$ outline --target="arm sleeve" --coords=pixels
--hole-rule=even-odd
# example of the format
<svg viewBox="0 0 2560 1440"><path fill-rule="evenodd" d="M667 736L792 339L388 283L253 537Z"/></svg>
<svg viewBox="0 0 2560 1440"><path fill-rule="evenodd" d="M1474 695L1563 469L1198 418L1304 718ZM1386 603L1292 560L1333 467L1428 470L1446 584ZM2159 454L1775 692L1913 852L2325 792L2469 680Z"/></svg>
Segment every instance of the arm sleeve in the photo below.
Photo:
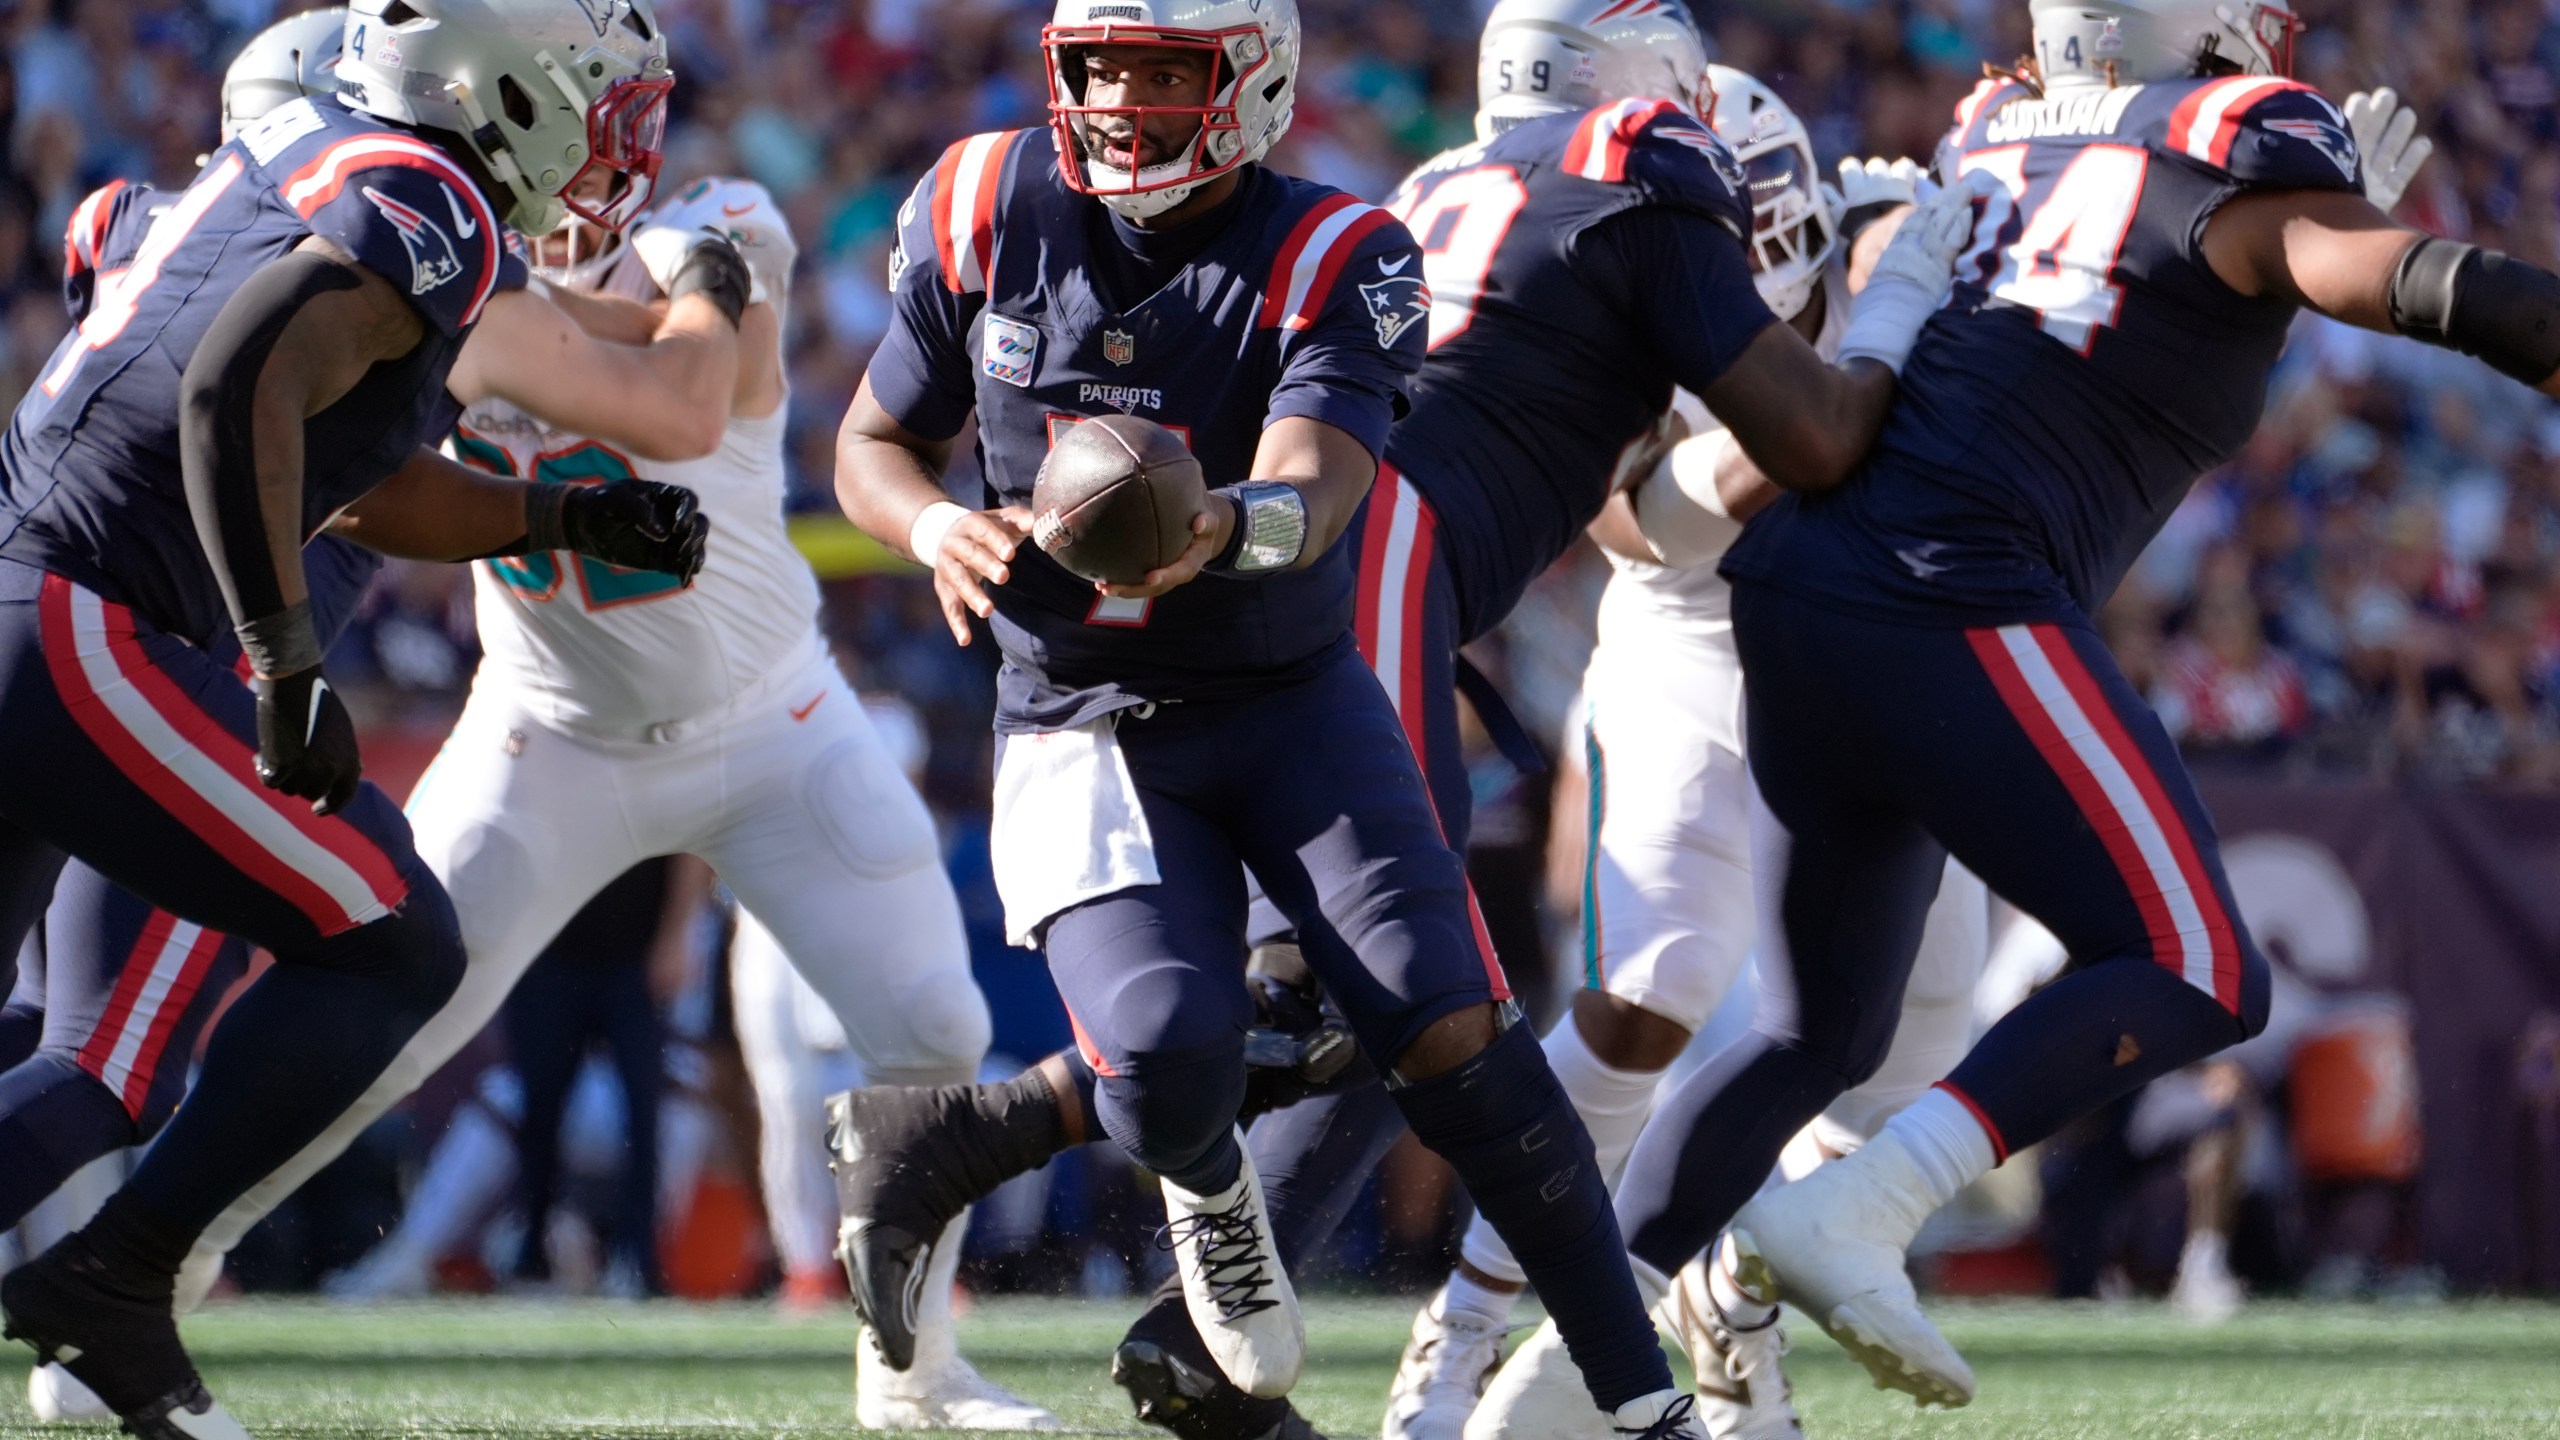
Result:
<svg viewBox="0 0 2560 1440"><path fill-rule="evenodd" d="M1409 387L1427 349L1431 303L1419 248L1403 224L1388 216L1361 239L1335 277L1323 305L1302 330L1283 329L1282 370L1266 411L1265 426L1290 415L1323 421L1359 439L1375 457L1382 454L1390 428L1409 410Z"/></svg>
<svg viewBox="0 0 2560 1440"><path fill-rule="evenodd" d="M967 348L967 333L983 306L982 293L957 293L945 280L932 229L937 172L927 172L899 213L899 238L889 266L893 309L892 321L870 363L868 375L875 401L907 430L936 441L956 436L975 404L973 364Z"/></svg>
<svg viewBox="0 0 2560 1440"><path fill-rule="evenodd" d="M1718 222L1693 212L1646 206L1610 216L1573 238L1575 269L1619 314L1629 317L1674 385L1703 393L1775 318L1753 285L1741 243Z"/></svg>
<svg viewBox="0 0 2560 1440"><path fill-rule="evenodd" d="M527 271L505 243L506 233L485 197L448 161L429 160L406 151L392 151L379 163L346 171L333 187L321 188L295 201L310 231L334 243L403 292L428 323L447 336L457 336L476 322L489 297L499 289L523 287Z"/></svg>

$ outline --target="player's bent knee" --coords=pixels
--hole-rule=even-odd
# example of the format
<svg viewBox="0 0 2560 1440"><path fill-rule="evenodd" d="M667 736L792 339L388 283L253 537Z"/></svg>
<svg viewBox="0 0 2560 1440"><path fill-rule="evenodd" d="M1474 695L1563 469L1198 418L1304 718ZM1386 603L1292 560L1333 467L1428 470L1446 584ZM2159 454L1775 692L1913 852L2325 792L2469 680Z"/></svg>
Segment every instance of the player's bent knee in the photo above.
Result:
<svg viewBox="0 0 2560 1440"><path fill-rule="evenodd" d="M1100 1106L1106 1128L1135 1162L1156 1174L1177 1176L1191 1174L1231 1136L1243 1099L1244 1069L1240 1050L1220 1060L1146 1067L1129 1074L1100 1078Z"/></svg>
<svg viewBox="0 0 2560 1440"><path fill-rule="evenodd" d="M900 1011L907 1024L905 1053L891 1063L918 1068L975 1067L992 1043L992 1024L987 1002L970 974L964 970L937 970L924 977L898 1000Z"/></svg>
<svg viewBox="0 0 2560 1440"><path fill-rule="evenodd" d="M424 1018L443 1006L460 988L466 969L466 955L453 905L441 885L421 865L413 867L407 899L389 915L323 940L303 954L289 958L388 981L400 992L403 1009Z"/></svg>

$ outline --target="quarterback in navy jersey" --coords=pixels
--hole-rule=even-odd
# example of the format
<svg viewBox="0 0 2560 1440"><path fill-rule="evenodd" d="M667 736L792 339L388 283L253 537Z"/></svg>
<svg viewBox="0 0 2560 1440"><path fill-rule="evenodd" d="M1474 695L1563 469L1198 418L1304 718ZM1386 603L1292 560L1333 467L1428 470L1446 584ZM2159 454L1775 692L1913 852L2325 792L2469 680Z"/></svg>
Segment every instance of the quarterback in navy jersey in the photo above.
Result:
<svg viewBox="0 0 2560 1440"><path fill-rule="evenodd" d="M2257 1033L2265 1024L2269 976L2233 905L2211 824L2167 734L2102 646L2089 617L2199 472L2230 457L2256 425L2270 368L2299 309L2465 351L2546 394L2560 394L2560 280L2517 260L2398 227L2362 195L2363 162L2345 114L2284 73L2297 20L2279 0L2038 0L2033 64L1989 80L1960 106L1937 170L1994 178L1954 300L1933 318L1905 370L1903 394L1866 470L1832 494L1780 497L1725 557L1747 690L1749 763L1775 823L1787 1005L1670 1098L1631 1158L1620 1218L1642 1253L1694 1254L1729 1216L1734 1270L1766 1300L1793 1299L1889 1384L1941 1405L1969 1400L1973 1377L1916 1306L1902 1253L1924 1217L1985 1170L2118 1095ZM1949 853L2063 940L2075 969L2000 1020L1945 1080L1854 1156L1752 1199L1786 1138L1884 1055L1930 897Z"/></svg>
<svg viewBox="0 0 2560 1440"><path fill-rule="evenodd" d="M48 762L0 788L11 894L69 854L174 918L265 946L279 963L235 1004L190 1103L98 1219L0 1283L8 1331L69 1368L139 1435L239 1433L197 1380L169 1315L173 1276L195 1234L375 1074L453 985L462 961L449 904L417 861L395 807L359 779L352 724L321 678L319 614L341 602L314 591L300 551L325 523L352 526L380 549L438 559L506 550L572 530L627 561L674 569L700 538L680 495L635 493L580 502L482 482L422 450L453 417L444 374L492 294L523 282L500 225L547 228L583 164L612 171L618 199L644 196L669 77L653 19L618 3L606 35L573 0L511 0L455 19L433 4L359 7L349 22L347 100L290 105L217 151L195 183L172 200L46 365L0 445L0 730ZM545 70L570 54L585 106L472 121L463 112ZM430 95L400 83L419 64L460 81Z"/></svg>
<svg viewBox="0 0 2560 1440"><path fill-rule="evenodd" d="M1351 572L1336 543L1367 490L1423 349L1421 253L1393 216L1257 164L1287 124L1299 52L1297 15L1288 0L1067 1L1042 37L1052 79L1052 133L978 136L954 146L903 211L895 322L849 412L839 444L838 494L856 523L932 565L956 637L974 610L1005 652L994 859L1013 937L1041 941L1099 1083L1101 1125L1163 1182L1186 1307L1218 1369L1248 1394L1282 1395L1302 1365L1303 1337L1255 1172L1233 1130L1244 1083L1244 865L1303 933L1308 957L1423 1140L1446 1156L1549 1294L1599 1407L1630 1433L1691 1433L1623 1262L1595 1248L1616 1241L1587 1138L1513 1011L1393 710L1351 641ZM1097 588L1025 546L1025 499L1061 423L1124 408L1180 430L1217 487L1184 555L1137 586ZM974 409L992 510L962 511L940 489L948 443ZM917 1239L859 1219L848 1224L849 1265L912 1264Z"/></svg>

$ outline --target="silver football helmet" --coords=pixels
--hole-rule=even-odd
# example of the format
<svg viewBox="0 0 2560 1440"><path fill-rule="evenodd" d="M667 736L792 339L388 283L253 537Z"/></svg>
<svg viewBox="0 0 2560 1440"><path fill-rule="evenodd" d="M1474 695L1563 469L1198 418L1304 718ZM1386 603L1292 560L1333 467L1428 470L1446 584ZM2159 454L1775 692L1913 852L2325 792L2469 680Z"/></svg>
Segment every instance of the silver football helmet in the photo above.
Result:
<svg viewBox="0 0 2560 1440"><path fill-rule="evenodd" d="M1524 120L1557 113L1577 113L1618 99L1670 98L1704 117L1715 105L1705 44L1685 8L1673 0L1501 0L1488 15L1479 47L1477 135L1484 140Z"/></svg>
<svg viewBox="0 0 2560 1440"><path fill-rule="evenodd" d="M1208 181L1263 158L1286 132L1292 117L1302 47L1296 0L1059 0L1041 39L1050 92L1049 110L1062 174L1071 188L1097 197L1127 218L1144 219L1172 209ZM1214 58L1211 92L1204 106L1109 108L1086 105L1082 49L1121 45L1208 51ZM1110 164L1088 144L1095 122L1105 117L1139 126L1161 116L1192 116L1199 128L1179 159L1133 168Z"/></svg>
<svg viewBox="0 0 2560 1440"><path fill-rule="evenodd" d="M2138 84L2225 73L2290 75L2295 36L2303 26L2286 0L2030 0L2035 63L2046 88L2083 84Z"/></svg>
<svg viewBox="0 0 2560 1440"><path fill-rule="evenodd" d="M527 236L548 233L570 209L611 230L644 208L660 162L667 98L674 81L651 0L352 0L338 72L341 100L357 111L454 135L475 155L512 200L506 222ZM570 194L591 171L607 182L598 198Z"/></svg>
<svg viewBox="0 0 2560 1440"><path fill-rule="evenodd" d="M1747 178L1747 193L1754 215L1749 251L1756 287L1780 319L1791 319L1807 305L1839 240L1834 197L1822 182L1808 128L1775 92L1755 78L1731 67L1712 65L1706 70L1715 98L1709 124L1735 155Z"/></svg>
<svg viewBox="0 0 2560 1440"><path fill-rule="evenodd" d="M222 79L220 137L227 143L239 130L277 107L303 96L334 93L347 11L343 6L303 11L277 22L254 36L228 66Z"/></svg>

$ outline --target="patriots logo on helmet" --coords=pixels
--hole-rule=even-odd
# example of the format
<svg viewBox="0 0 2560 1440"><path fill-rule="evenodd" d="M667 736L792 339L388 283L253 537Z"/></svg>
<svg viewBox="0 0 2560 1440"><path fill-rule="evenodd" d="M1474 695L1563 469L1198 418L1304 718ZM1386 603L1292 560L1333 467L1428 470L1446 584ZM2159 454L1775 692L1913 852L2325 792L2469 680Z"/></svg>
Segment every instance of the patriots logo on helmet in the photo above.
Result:
<svg viewBox="0 0 2560 1440"><path fill-rule="evenodd" d="M362 195L388 220L401 240L411 265L411 296L423 295L459 277L464 271L452 239L425 214L411 206L369 185L361 189Z"/></svg>
<svg viewBox="0 0 2560 1440"><path fill-rule="evenodd" d="M1428 318L1432 306L1429 292L1422 278L1414 276L1393 276L1358 286L1368 313L1376 325L1379 345L1383 349L1391 349L1411 326Z"/></svg>
<svg viewBox="0 0 2560 1440"><path fill-rule="evenodd" d="M607 34L614 16L618 0L574 0L578 7L586 16L594 28L595 34L600 38Z"/></svg>
<svg viewBox="0 0 2560 1440"><path fill-rule="evenodd" d="M2323 121L2288 117L2268 120L2264 123L2269 130L2301 140L2313 147L2338 168L2343 178L2352 183L2356 179L2357 158L2351 141L2344 131Z"/></svg>

